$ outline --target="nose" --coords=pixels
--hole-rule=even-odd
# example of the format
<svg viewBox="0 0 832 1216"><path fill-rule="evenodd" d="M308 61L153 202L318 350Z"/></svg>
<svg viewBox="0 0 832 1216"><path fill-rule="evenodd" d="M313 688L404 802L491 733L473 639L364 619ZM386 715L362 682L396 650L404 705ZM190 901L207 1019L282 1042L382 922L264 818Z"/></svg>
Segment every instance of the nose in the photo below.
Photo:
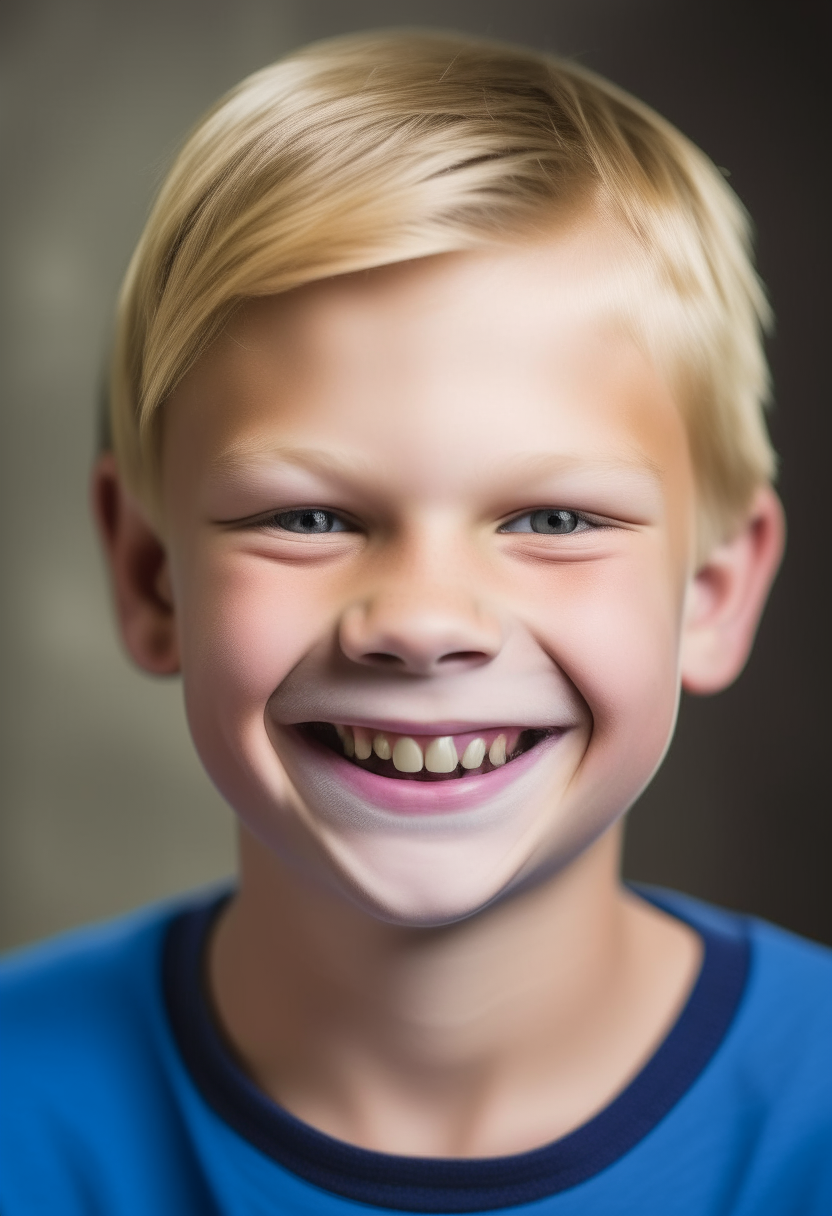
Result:
<svg viewBox="0 0 832 1216"><path fill-rule="evenodd" d="M427 571L417 563L400 562L397 569L371 592L352 602L344 611L340 622L339 639L342 652L352 661L363 665L417 675L448 674L484 664L494 658L502 646L502 628L496 615L476 599L470 589L454 578L440 578L436 570Z"/></svg>

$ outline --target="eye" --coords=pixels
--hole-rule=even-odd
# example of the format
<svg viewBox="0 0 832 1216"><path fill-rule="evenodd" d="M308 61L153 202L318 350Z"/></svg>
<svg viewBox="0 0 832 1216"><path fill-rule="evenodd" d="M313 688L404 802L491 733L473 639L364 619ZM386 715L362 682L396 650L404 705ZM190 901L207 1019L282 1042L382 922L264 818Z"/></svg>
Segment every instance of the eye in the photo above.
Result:
<svg viewBox="0 0 832 1216"><path fill-rule="evenodd" d="M585 518L573 511L562 509L547 508L529 512L510 521L500 527L500 532L530 532L549 535L565 535L591 526Z"/></svg>
<svg viewBox="0 0 832 1216"><path fill-rule="evenodd" d="M264 525L298 534L309 535L316 535L335 532L348 532L356 530L348 522L334 512L318 508L309 508L305 509L281 512L271 515Z"/></svg>

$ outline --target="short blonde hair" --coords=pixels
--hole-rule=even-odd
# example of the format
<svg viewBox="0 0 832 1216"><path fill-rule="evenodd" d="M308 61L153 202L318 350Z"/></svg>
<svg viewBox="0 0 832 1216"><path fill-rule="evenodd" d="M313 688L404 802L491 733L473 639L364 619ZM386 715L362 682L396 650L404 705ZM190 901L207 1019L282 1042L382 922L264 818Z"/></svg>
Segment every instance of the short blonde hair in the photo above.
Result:
<svg viewBox="0 0 832 1216"><path fill-rule="evenodd" d="M534 235L584 204L617 216L631 239L634 265L645 282L644 307L634 326L668 371L687 429L699 494L700 546L724 537L740 520L756 488L773 477L775 463L762 412L769 390L761 337L769 317L765 296L751 262L747 214L714 165L672 126L624 92L573 63L511 46L441 32L364 33L314 44L247 78L212 109L188 138L163 185L128 270L120 298L111 384L110 417L115 452L125 481L153 511L158 489L161 440L160 407L244 299L288 290L325 277Z"/></svg>

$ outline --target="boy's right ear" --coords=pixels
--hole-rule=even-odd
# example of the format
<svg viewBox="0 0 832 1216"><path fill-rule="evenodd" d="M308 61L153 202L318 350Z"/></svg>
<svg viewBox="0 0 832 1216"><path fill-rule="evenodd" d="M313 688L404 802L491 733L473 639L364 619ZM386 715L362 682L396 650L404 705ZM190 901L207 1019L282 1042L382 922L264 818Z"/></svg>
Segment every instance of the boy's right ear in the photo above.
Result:
<svg viewBox="0 0 832 1216"><path fill-rule="evenodd" d="M124 486L112 453L103 453L97 460L93 470L91 488L92 508L109 562L117 616L123 641L131 657L143 669L154 674L174 674L180 669L178 637L167 552L140 505Z"/></svg>

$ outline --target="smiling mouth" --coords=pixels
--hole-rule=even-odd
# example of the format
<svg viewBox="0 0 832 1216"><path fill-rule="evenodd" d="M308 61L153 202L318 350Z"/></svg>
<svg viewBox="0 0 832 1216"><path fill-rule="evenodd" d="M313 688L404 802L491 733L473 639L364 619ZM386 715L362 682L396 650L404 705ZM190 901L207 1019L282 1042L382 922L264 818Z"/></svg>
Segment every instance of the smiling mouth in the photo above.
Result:
<svg viewBox="0 0 832 1216"><path fill-rule="evenodd" d="M532 749L544 739L558 733L555 729L504 727L456 735L405 735L371 730L360 726L319 722L311 722L298 726L303 733L363 770L391 779L430 782L457 780L483 775L503 767Z"/></svg>

